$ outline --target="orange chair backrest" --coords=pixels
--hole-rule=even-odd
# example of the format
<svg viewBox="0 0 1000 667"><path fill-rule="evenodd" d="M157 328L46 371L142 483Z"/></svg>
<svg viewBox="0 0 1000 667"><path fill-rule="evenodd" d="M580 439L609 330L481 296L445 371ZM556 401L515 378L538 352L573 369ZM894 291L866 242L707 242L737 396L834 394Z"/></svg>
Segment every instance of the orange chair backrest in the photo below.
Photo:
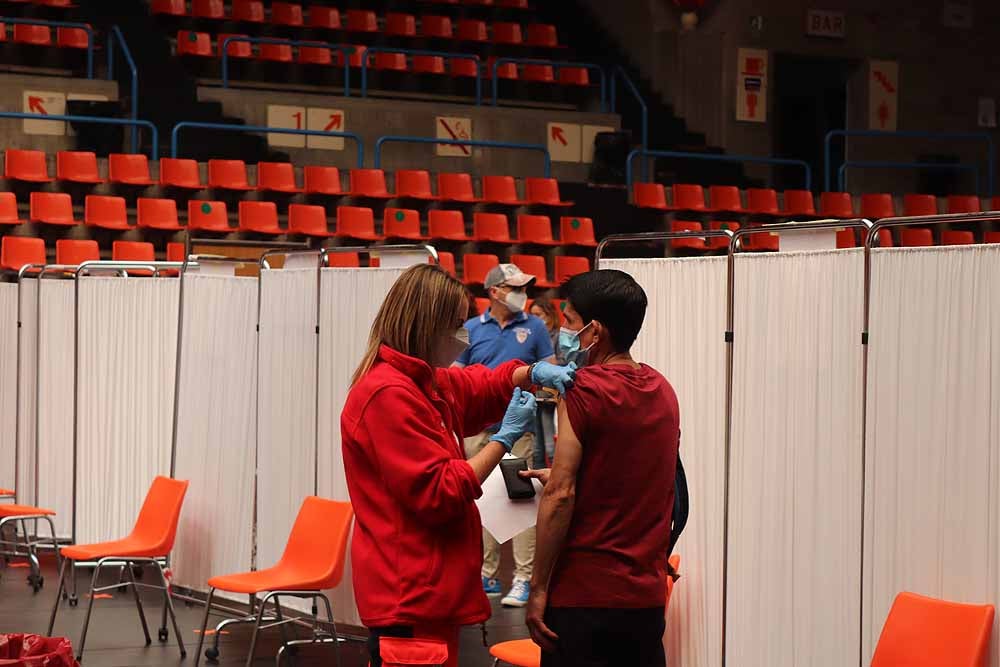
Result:
<svg viewBox="0 0 1000 667"><path fill-rule="evenodd" d="M343 574L347 544L353 518L353 509L350 503L309 496L302 503L278 567L286 566L293 569L305 579L321 581L319 589L333 588L339 584Z"/></svg>
<svg viewBox="0 0 1000 667"><path fill-rule="evenodd" d="M670 599L676 582L674 580L672 576L667 576L666 581L666 607L669 608ZM668 561L674 572L679 572L681 558L679 554L673 554L669 557Z"/></svg>
<svg viewBox="0 0 1000 667"><path fill-rule="evenodd" d="M187 480L178 480L158 475L153 481L142 506L130 538L139 541L151 551L157 554L167 555L173 547L183 500L189 484Z"/></svg>
<svg viewBox="0 0 1000 667"><path fill-rule="evenodd" d="M926 597L904 591L896 597L885 623L870 667L985 667L987 659L994 616L994 606L963 604Z"/></svg>

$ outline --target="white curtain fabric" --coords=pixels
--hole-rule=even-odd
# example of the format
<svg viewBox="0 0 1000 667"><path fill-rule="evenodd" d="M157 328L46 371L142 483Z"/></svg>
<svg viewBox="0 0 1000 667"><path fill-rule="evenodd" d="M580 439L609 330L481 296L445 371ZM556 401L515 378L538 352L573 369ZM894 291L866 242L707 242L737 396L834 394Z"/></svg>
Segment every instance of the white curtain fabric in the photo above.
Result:
<svg viewBox="0 0 1000 667"><path fill-rule="evenodd" d="M75 506L73 491L73 426L74 422L73 387L75 350L74 345L75 298L73 280L41 279L36 322L39 331L37 351L37 442L35 454L38 460L35 505L55 511L56 515L53 519L59 538L72 538Z"/></svg>
<svg viewBox="0 0 1000 667"><path fill-rule="evenodd" d="M19 368L17 382L17 466L15 488L18 502L32 504L36 502L34 475L36 455L36 400L37 364L36 354L37 308L37 279L23 279L20 285L21 315L21 326L17 341L17 361Z"/></svg>
<svg viewBox="0 0 1000 667"><path fill-rule="evenodd" d="M873 257L867 431L866 565L863 635L864 659L869 662L895 594L906 591L962 602L1000 604L1000 533L997 529L1000 440L1000 246L965 246L949 248L875 250ZM1000 665L995 638L990 665Z"/></svg>
<svg viewBox="0 0 1000 667"><path fill-rule="evenodd" d="M16 283L0 283L0 387L3 387L4 399L0 401L0 488L14 490L16 485L15 462L16 458L15 439L17 402L15 398L17 393L17 287Z"/></svg>
<svg viewBox="0 0 1000 667"><path fill-rule="evenodd" d="M349 501L341 447L340 415L350 387L350 379L366 348L371 325L388 291L401 273L402 269L343 269L331 268L322 270L321 288L319 379L319 449L318 464L320 496L336 500ZM350 547L342 585L329 592L333 604L336 622L361 625L355 603L352 581L350 553Z"/></svg>
<svg viewBox="0 0 1000 667"><path fill-rule="evenodd" d="M176 585L205 592L208 577L250 570L253 545L253 489L255 466L254 427L256 412L256 344L257 282L256 278L188 274L184 276L182 341L181 346L175 478L190 480L172 563Z"/></svg>
<svg viewBox="0 0 1000 667"><path fill-rule="evenodd" d="M681 454L689 481L691 514L686 528L674 551L681 556L681 578L674 589L668 614L666 638L669 664L690 667L714 667L720 664L722 614L722 515L725 426L726 349L724 341L726 289L726 259L710 258L603 260L600 268L625 270L646 290L649 304L643 329L632 351L636 359L655 367L671 382L679 398L681 423Z"/></svg>
<svg viewBox="0 0 1000 667"><path fill-rule="evenodd" d="M76 539L82 543L119 539L129 534L154 476L169 474L170 469L176 351L179 281L167 278L83 277L79 287L79 343L77 512Z"/></svg>

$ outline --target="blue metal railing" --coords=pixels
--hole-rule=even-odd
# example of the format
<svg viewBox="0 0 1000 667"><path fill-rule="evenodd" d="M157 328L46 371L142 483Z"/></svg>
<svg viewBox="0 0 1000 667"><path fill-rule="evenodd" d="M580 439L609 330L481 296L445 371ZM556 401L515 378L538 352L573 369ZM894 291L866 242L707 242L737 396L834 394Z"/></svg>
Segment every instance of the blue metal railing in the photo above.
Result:
<svg viewBox="0 0 1000 667"><path fill-rule="evenodd" d="M833 175L831 151L831 143L834 138L840 136L846 138L853 137L914 138L940 140L981 141L986 144L987 152L987 182L985 188L981 188L977 177L977 190L988 197L992 196L995 174L995 156L992 136L987 133L955 133L949 132L943 133L916 131L847 130L832 130L826 134L824 141L824 189L829 191ZM868 163L853 161L852 166L861 166ZM942 168L944 165L935 165Z"/></svg>
<svg viewBox="0 0 1000 667"><path fill-rule="evenodd" d="M209 129L225 131L263 133L268 134L281 134L343 138L353 140L357 146L357 167L362 167L364 163L364 146L361 138L358 134L350 132L311 130L262 126L257 126L183 121L176 124L171 131L171 157L178 158L179 131L184 128L194 128Z"/></svg>
<svg viewBox="0 0 1000 667"><path fill-rule="evenodd" d="M5 24L14 24L46 26L52 28L57 28L61 27L83 29L87 35L88 45L86 51L86 75L88 79L93 79L93 57L95 41L93 28L85 23L56 21L22 18L15 18L1 17L0 23Z"/></svg>
<svg viewBox="0 0 1000 667"><path fill-rule="evenodd" d="M414 56L429 56L450 59L472 60L476 65L477 74L475 82L475 105L480 107L482 95L481 90L482 84L480 75L481 69L481 60L478 55L466 53L437 51L433 50L413 49L377 46L368 48L362 57L361 74L361 97L367 97L369 61L370 56L377 53L397 53Z"/></svg>
<svg viewBox="0 0 1000 667"><path fill-rule="evenodd" d="M492 92L492 106L498 106L498 90L499 86L498 69L500 65L508 63L527 65L553 66L557 74L560 68L584 68L590 71L597 71L599 75L601 104L600 109L602 113L607 111L607 85L605 68L593 63L524 58L504 57L495 59L491 68Z"/></svg>
<svg viewBox="0 0 1000 667"><path fill-rule="evenodd" d="M478 140L457 140L428 137L419 137L395 135L381 136L376 142L374 157L374 168L381 168L381 149L385 143L406 143L463 146L525 150L541 152L544 157L544 176L548 178L551 173L551 157L546 146L538 144L532 144Z"/></svg>
<svg viewBox="0 0 1000 667"><path fill-rule="evenodd" d="M222 57L221 65L222 87L229 88L229 63L230 57L228 48L231 43L242 42L253 44L262 44L285 45L296 47L304 47L323 48L341 53L343 59L344 79L344 97L350 97L350 69L349 56L355 52L356 47L317 41L284 39L265 37L231 36L225 39L221 48Z"/></svg>
<svg viewBox="0 0 1000 667"><path fill-rule="evenodd" d="M932 170L967 171L972 171L977 191L980 183L980 170L978 165L965 163L904 162L876 161L846 161L838 168L838 188L841 192L846 191L846 169L851 168L919 169Z"/></svg>
<svg viewBox="0 0 1000 667"><path fill-rule="evenodd" d="M731 162L797 166L802 168L804 172L804 189L811 190L812 184L812 171L810 165L802 160L784 158L737 155L725 155L670 151L649 150L635 149L629 153L626 162L626 182L629 193L631 192L633 180L632 163L637 156L644 157L658 157L688 159L722 162Z"/></svg>
<svg viewBox="0 0 1000 667"><path fill-rule="evenodd" d="M641 149L645 152L648 148L648 106L634 83L621 66L616 66L612 71L610 82L610 109L612 113L617 113L617 79L621 78L626 87L639 105L641 110ZM641 175L644 181L647 177L647 168L644 160L641 165Z"/></svg>
<svg viewBox="0 0 1000 667"><path fill-rule="evenodd" d="M115 44L119 45L130 71L131 85L130 91L131 107L130 117L134 120L138 120L138 72L135 62L119 27L115 24L107 34L107 78L110 80L114 78ZM131 131L131 153L138 153L138 126L133 125Z"/></svg>
<svg viewBox="0 0 1000 667"><path fill-rule="evenodd" d="M0 118L40 120L64 122L86 123L112 125L126 125L136 127L144 127L149 129L151 134L151 159L158 160L159 148L159 137L157 127L149 121L137 119L125 119L70 115L48 115L20 112L0 111Z"/></svg>

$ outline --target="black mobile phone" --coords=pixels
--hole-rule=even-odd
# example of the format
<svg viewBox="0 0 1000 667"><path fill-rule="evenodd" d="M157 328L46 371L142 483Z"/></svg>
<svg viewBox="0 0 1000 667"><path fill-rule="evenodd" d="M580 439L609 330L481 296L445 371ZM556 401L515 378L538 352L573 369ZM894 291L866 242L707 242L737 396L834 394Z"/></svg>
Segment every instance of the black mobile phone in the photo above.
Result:
<svg viewBox="0 0 1000 667"><path fill-rule="evenodd" d="M522 478L518 473L521 471L528 471L527 459L522 458L514 459L502 459L499 464L504 480L509 498L513 500L523 500L535 497L535 490L531 479Z"/></svg>

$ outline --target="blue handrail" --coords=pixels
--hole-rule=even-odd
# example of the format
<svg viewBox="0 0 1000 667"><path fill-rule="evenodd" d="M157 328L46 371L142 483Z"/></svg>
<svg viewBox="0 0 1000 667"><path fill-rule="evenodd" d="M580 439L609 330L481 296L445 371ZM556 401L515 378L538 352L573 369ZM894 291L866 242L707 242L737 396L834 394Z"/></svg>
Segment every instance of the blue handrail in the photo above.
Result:
<svg viewBox="0 0 1000 667"><path fill-rule="evenodd" d="M987 181L985 191L985 196L990 197L993 191L995 174L995 158L993 140L992 136L987 133L946 132L942 133L918 131L847 130L832 130L826 134L824 141L824 189L829 190L833 175L831 155L831 142L835 137L840 136L847 138L852 136L867 137L884 137L915 138L941 140L984 141L987 148ZM977 189L981 190L977 181Z"/></svg>
<svg viewBox="0 0 1000 667"><path fill-rule="evenodd" d="M283 39L264 37L230 36L225 39L221 47L222 57L221 67L222 85L225 89L229 87L229 44L235 42L244 42L252 44L263 44L286 45L297 47L304 47L324 48L341 53L343 57L344 81L344 97L350 97L350 69L349 56L355 52L355 47L308 40Z"/></svg>
<svg viewBox="0 0 1000 667"><path fill-rule="evenodd" d="M114 76L114 48L116 41L121 47L122 53L130 70L131 82L130 94L131 98L131 110L130 117L134 120L138 119L138 71L129 48L118 26L114 25L108 33L107 38L107 77L110 81ZM131 130L131 153L138 153L138 126L133 126Z"/></svg>
<svg viewBox="0 0 1000 667"><path fill-rule="evenodd" d="M178 158L178 149L179 131L185 127L190 128L212 129L221 131L252 132L271 134L283 134L313 136L336 137L344 138L353 140L357 146L357 167L362 167L364 163L364 149L361 137L357 133L348 132L309 130L274 127L183 121L176 124L171 131L171 157Z"/></svg>
<svg viewBox="0 0 1000 667"><path fill-rule="evenodd" d="M629 153L626 162L626 179L628 191L631 192L633 180L632 167L633 160L638 156L645 157L659 157L689 159L722 162L757 163L762 164L798 166L804 169L804 189L811 190L812 184L812 173L810 165L803 160L783 158L740 155L725 155L670 151L648 150L635 149Z"/></svg>
<svg viewBox="0 0 1000 667"><path fill-rule="evenodd" d="M606 73L604 67L593 63L564 61L542 59L504 57L494 60L491 69L493 107L498 105L498 90L499 86L498 73L498 68L501 64L510 63L526 65L534 65L551 66L557 71L561 68L585 68L589 71L596 70L599 74L601 102L600 109L602 113L607 111L607 92Z"/></svg>
<svg viewBox="0 0 1000 667"><path fill-rule="evenodd" d="M40 120L116 125L125 125L148 128L151 133L151 156L154 160L158 159L159 149L159 138L158 131L155 125L149 121L137 119L125 119L70 115L48 115L20 112L0 111L0 118Z"/></svg>
<svg viewBox="0 0 1000 667"><path fill-rule="evenodd" d="M617 113L617 108L616 81L620 77L634 98L640 106L641 110L641 149L644 151L648 149L648 106L634 83L628 75L622 66L616 66L612 71L612 76L610 82L610 109L612 113ZM647 176L646 162L641 163L641 170L642 178L645 180Z"/></svg>
<svg viewBox="0 0 1000 667"><path fill-rule="evenodd" d="M544 159L544 175L547 179L551 174L551 156L546 146L538 144L532 144L479 140L461 140L443 139L431 137L420 137L396 135L381 136L376 142L374 162L374 168L381 168L381 150L383 145L387 143L403 143L449 145L512 149L517 150L529 150L543 153Z"/></svg>
<svg viewBox="0 0 1000 667"><path fill-rule="evenodd" d="M369 56L376 53L400 53L406 55L439 57L449 59L457 59L472 60L476 63L477 74L475 84L475 91L476 106L481 106L481 79L480 75L481 65L481 60L478 55L466 53L437 51L433 50L413 49L377 46L379 47L368 47L363 56L361 68L361 97L367 97L367 90L369 63Z"/></svg>
<svg viewBox="0 0 1000 667"><path fill-rule="evenodd" d="M898 169L916 169L962 171L973 171L977 191L980 183L980 170L978 165L965 163L904 162L878 161L845 161L838 169L838 187L841 192L846 191L846 169L851 168L875 168Z"/></svg>
<svg viewBox="0 0 1000 667"><path fill-rule="evenodd" d="M86 77L93 80L94 30L89 24L74 22L54 21L35 19L1 17L0 23L5 24L38 25L58 28L62 27L83 29L86 32L88 41L87 52Z"/></svg>

